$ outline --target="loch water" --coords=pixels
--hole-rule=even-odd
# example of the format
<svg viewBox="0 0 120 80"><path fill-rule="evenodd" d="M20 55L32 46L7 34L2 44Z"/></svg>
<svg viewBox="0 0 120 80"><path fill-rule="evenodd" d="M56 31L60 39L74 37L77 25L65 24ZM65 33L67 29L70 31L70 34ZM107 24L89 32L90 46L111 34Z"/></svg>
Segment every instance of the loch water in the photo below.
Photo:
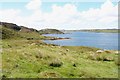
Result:
<svg viewBox="0 0 120 80"><path fill-rule="evenodd" d="M47 43L56 44L62 46L83 46L94 47L104 49L115 50L119 50L118 39L118 37L119 33L103 33L89 32L70 32L72 33L64 34L44 34L44 36L51 36L56 37L69 38L71 39L61 40L45 40L43 41Z"/></svg>

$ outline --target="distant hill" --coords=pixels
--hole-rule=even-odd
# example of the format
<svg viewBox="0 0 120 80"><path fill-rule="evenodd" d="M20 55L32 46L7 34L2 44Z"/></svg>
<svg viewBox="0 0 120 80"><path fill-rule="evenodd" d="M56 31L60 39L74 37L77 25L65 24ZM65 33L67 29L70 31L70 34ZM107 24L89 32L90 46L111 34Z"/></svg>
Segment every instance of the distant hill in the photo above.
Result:
<svg viewBox="0 0 120 80"><path fill-rule="evenodd" d="M63 32L56 29L43 29L38 31L40 32L38 33L43 34L65 34Z"/></svg>
<svg viewBox="0 0 120 80"><path fill-rule="evenodd" d="M86 29L88 30L85 29L81 30L60 30L65 33L77 32L81 31L86 32L94 32L101 33L99 32L110 33L120 33L120 29Z"/></svg>
<svg viewBox="0 0 120 80"><path fill-rule="evenodd" d="M80 31L92 32L97 32L100 33L98 32L109 33L120 33L120 29L91 29L87 30L82 30Z"/></svg>

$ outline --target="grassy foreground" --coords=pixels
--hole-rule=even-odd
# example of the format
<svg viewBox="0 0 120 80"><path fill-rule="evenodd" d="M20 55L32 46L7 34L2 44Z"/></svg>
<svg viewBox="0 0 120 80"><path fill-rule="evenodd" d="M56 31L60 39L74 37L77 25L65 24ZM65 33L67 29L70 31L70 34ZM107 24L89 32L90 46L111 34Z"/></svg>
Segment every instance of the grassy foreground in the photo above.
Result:
<svg viewBox="0 0 120 80"><path fill-rule="evenodd" d="M47 44L42 41L42 40L49 39L55 39L51 37L47 37L40 35L38 31L34 29L32 29L25 27L21 27L14 24L8 23L4 23L4 25L0 25L0 34L1 32L0 38L2 39L0 42L0 54L1 52L0 59L0 75L4 78L118 78L118 65L120 68L120 61L118 61L118 51L110 50L108 50L102 51L96 48L87 47L79 46L80 47L74 46L59 46L52 44Z"/></svg>
<svg viewBox="0 0 120 80"><path fill-rule="evenodd" d="M117 51L105 51L100 53L95 51L99 50L97 48L81 47L62 46L60 46L49 44L43 43L42 41L38 40L34 40L16 39L10 39L12 40L5 39L7 40L2 40L2 45L3 49L2 54L2 77L6 78L118 78L118 65L120 65L120 63L118 63L118 55Z"/></svg>

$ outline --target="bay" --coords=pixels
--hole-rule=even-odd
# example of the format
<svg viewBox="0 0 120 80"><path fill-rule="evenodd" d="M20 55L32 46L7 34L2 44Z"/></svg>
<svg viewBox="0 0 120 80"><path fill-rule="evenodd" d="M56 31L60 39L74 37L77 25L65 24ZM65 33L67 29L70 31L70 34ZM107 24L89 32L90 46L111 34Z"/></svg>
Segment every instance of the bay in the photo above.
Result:
<svg viewBox="0 0 120 80"><path fill-rule="evenodd" d="M89 32L72 32L68 34L44 34L44 36L48 36L59 37L66 38L64 37L70 38L72 39L64 40L45 40L43 41L47 43L56 44L62 46L83 46L94 47L104 49L114 50L118 50L119 45L118 44L118 36L120 33L103 33Z"/></svg>

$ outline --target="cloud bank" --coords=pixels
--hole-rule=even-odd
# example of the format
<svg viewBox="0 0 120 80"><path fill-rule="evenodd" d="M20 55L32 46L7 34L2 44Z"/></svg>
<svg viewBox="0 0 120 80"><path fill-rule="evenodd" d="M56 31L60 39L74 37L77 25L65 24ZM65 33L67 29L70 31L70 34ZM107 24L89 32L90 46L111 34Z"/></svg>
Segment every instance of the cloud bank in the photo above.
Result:
<svg viewBox="0 0 120 80"><path fill-rule="evenodd" d="M51 12L43 12L41 8L42 4L43 4L41 0L31 0L30 2L25 5L25 8L33 13L28 16L22 16L23 10L19 9L10 9L0 10L0 15L3 15L0 18L1 21L8 22L12 22L17 24L26 26L38 29L48 28L65 29L83 29L100 28L98 29L102 28L106 29L107 28L118 28L118 5L116 5L114 6L112 2L109 0L108 0L102 4L100 8L89 8L89 10L85 11L80 11L78 10L76 5L68 3L62 6L57 6L59 5L54 4L51 6L52 10ZM26 13L28 12L23 12Z"/></svg>

